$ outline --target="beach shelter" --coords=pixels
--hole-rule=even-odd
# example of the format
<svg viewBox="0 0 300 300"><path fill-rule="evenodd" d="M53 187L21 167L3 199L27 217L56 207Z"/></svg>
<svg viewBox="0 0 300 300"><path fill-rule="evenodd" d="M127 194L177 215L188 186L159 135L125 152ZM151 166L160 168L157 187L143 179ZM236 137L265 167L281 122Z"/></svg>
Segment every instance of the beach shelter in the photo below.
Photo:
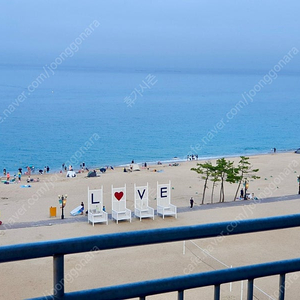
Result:
<svg viewBox="0 0 300 300"><path fill-rule="evenodd" d="M70 178L75 177L76 177L76 175L75 171L68 171L66 175L66 177L72 177Z"/></svg>
<svg viewBox="0 0 300 300"><path fill-rule="evenodd" d="M97 177L97 175L96 171L89 171L87 175L87 177Z"/></svg>
<svg viewBox="0 0 300 300"><path fill-rule="evenodd" d="M116 188L114 188L112 184L112 218L118 223L119 220L130 220L131 223L131 210L127 209L126 204L126 183L124 187Z"/></svg>
<svg viewBox="0 0 300 300"><path fill-rule="evenodd" d="M164 220L165 215L166 216L175 216L176 219L177 217L177 208L176 206L171 204L171 182L170 180L168 184L159 184L157 181L157 214L162 216Z"/></svg>
<svg viewBox="0 0 300 300"><path fill-rule="evenodd" d="M137 164L131 164L130 166L132 171L140 171L139 165Z"/></svg>
<svg viewBox="0 0 300 300"><path fill-rule="evenodd" d="M103 210L103 187L100 188L102 189L92 190L91 191L88 187L88 223L90 223L90 221L93 225L96 223L100 223L104 222L108 225L108 214L104 211Z"/></svg>
<svg viewBox="0 0 300 300"><path fill-rule="evenodd" d="M135 183L134 186L134 190L135 210L135 216L141 219L144 218L153 218L154 221L154 209L148 206L148 192L149 188L148 187L148 182L146 186L141 186L137 187Z"/></svg>

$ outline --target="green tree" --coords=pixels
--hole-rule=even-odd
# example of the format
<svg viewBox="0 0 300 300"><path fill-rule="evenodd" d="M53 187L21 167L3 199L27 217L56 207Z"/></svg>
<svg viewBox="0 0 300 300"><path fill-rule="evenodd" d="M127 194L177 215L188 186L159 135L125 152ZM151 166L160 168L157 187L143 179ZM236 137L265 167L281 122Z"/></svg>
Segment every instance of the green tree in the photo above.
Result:
<svg viewBox="0 0 300 300"><path fill-rule="evenodd" d="M213 204L213 200L214 190L217 185L217 181L218 182L220 181L219 174L219 173L216 166L212 166L211 171L211 178L210 180L212 181L212 185L211 200L211 204Z"/></svg>
<svg viewBox="0 0 300 300"><path fill-rule="evenodd" d="M225 194L224 183L226 180L228 174L230 174L230 173L233 168L233 162L229 161L228 161L224 158L220 158L222 159L218 159L216 163L217 163L216 168L217 171L221 182L220 189L220 197L219 202L224 202L225 198Z"/></svg>
<svg viewBox="0 0 300 300"><path fill-rule="evenodd" d="M207 188L207 183L209 178L211 174L212 164L211 162L206 162L204 163L197 163L198 168L191 168L191 170L197 172L197 173L202 175L201 177L204 181L204 186L203 191L202 200L201 204L204 204L205 197L205 193Z"/></svg>
<svg viewBox="0 0 300 300"><path fill-rule="evenodd" d="M240 156L240 160L236 169L235 182L239 184L238 185L234 198L234 202L236 199L241 185L244 180L246 181L252 179L257 179L261 178L254 173L256 173L260 170L258 169L254 169L249 161L249 157L244 156ZM246 186L245 188L245 198L246 196Z"/></svg>

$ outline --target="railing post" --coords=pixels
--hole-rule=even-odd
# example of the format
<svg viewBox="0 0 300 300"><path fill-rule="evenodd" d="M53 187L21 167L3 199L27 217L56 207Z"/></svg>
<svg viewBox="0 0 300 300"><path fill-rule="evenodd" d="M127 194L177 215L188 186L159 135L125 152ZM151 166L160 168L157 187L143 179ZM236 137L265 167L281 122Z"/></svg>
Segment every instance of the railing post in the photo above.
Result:
<svg viewBox="0 0 300 300"><path fill-rule="evenodd" d="M64 255L53 255L53 291L54 299L56 299L58 300L63 298L64 294Z"/></svg>
<svg viewBox="0 0 300 300"><path fill-rule="evenodd" d="M220 285L215 285L214 288L214 300L219 300L220 298Z"/></svg>
<svg viewBox="0 0 300 300"><path fill-rule="evenodd" d="M279 298L277 299L281 300L284 300L285 294L285 274L280 274L279 289Z"/></svg>
<svg viewBox="0 0 300 300"><path fill-rule="evenodd" d="M184 300L184 291L178 291L178 300Z"/></svg>
<svg viewBox="0 0 300 300"><path fill-rule="evenodd" d="M253 281L254 281L253 279L249 279L248 281L247 296L247 300L253 300Z"/></svg>
<svg viewBox="0 0 300 300"><path fill-rule="evenodd" d="M144 296L142 296L138 299L141 300L145 300L147 298Z"/></svg>

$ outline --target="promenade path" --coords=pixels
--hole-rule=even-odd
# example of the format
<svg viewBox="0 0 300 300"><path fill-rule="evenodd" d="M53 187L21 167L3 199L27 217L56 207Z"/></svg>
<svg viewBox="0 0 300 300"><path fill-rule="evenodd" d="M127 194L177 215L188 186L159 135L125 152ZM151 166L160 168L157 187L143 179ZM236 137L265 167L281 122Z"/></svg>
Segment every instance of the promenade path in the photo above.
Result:
<svg viewBox="0 0 300 300"><path fill-rule="evenodd" d="M177 210L178 213L187 213L192 211L203 210L219 209L223 208L252 205L254 204L256 205L268 203L287 201L300 199L300 195L287 195L289 196L274 197L266 198L258 200L240 200L229 202L209 204L199 205L200 204L195 205L192 209L189 206L185 207L178 207ZM38 221L28 222L16 222L12 224L4 224L0 225L0 231L13 229L26 228L30 228L44 226L51 226L61 224L81 222L88 222L87 216L82 216L69 216L62 219L50 219ZM112 218L111 214L108 215L110 221ZM157 211L155 211L155 215L157 215ZM134 215L131 216L134 217Z"/></svg>

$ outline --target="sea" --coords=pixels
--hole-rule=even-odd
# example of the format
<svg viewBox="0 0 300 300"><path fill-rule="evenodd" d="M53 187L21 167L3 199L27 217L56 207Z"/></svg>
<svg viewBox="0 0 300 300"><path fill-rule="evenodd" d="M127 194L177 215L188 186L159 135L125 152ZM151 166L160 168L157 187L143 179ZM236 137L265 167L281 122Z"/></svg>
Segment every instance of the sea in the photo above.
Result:
<svg viewBox="0 0 300 300"><path fill-rule="evenodd" d="M276 72L257 70L246 71L216 70L106 70L95 67L84 67L60 66L54 70L46 66L24 65L0 65L0 130L1 136L0 159L0 168L14 173L21 167L34 166L36 170L49 166L51 171L60 170L63 163L78 168L83 161L88 168L125 165L133 160L137 163L169 162L175 160L186 160L188 155L196 155L201 159L270 153L275 147L278 152L292 151L300 147L300 73L288 73L283 70Z"/></svg>

